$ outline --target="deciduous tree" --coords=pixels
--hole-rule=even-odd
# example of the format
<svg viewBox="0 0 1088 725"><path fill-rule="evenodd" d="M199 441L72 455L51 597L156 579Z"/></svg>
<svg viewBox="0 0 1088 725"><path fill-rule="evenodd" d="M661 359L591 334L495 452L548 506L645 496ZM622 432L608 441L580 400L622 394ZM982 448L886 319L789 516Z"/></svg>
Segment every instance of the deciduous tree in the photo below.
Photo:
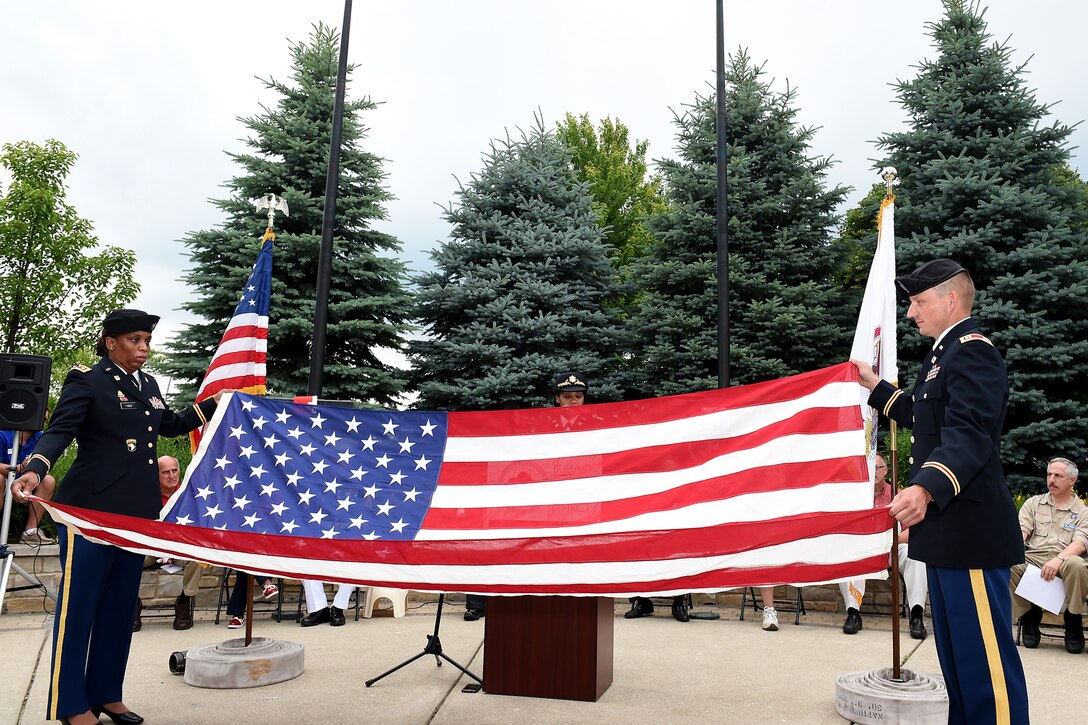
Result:
<svg viewBox="0 0 1088 725"><path fill-rule="evenodd" d="M0 308L6 352L51 356L54 369L62 372L53 378L63 380L63 371L75 361L93 361L93 347L106 313L133 300L140 288L133 278L135 256L131 251L109 246L101 248L90 223L66 202L66 180L78 157L61 143L50 139L43 146L27 141L4 144L0 162L12 174L9 186L0 196L0 280Z"/></svg>

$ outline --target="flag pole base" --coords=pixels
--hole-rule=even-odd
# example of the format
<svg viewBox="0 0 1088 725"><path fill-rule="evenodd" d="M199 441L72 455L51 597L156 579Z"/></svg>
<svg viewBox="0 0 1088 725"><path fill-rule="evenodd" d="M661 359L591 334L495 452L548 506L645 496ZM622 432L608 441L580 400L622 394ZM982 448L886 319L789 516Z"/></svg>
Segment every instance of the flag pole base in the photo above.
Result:
<svg viewBox="0 0 1088 725"><path fill-rule="evenodd" d="M707 621L720 619L719 613L706 611L706 612L701 611L699 612L689 612L688 617L692 620L702 620Z"/></svg>
<svg viewBox="0 0 1088 725"><path fill-rule="evenodd" d="M176 674L183 673L185 683L192 686L213 689L235 689L256 687L274 684L292 679L302 674L304 669L304 646L299 643L256 636L247 648L244 638L231 639L220 643L171 654L170 669Z"/></svg>
<svg viewBox="0 0 1088 725"><path fill-rule="evenodd" d="M850 722L862 724L875 723L907 725L948 721L948 697L945 683L941 674L919 673L901 668L899 680L894 679L890 667L869 671L850 673L839 677L836 682L836 709L841 716Z"/></svg>

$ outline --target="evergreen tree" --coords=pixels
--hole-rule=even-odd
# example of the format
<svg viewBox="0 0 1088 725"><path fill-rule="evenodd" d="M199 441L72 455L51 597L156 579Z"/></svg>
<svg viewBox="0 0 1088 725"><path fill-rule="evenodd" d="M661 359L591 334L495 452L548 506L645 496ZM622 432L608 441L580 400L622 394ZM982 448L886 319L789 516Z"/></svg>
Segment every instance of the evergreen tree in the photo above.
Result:
<svg viewBox="0 0 1088 725"><path fill-rule="evenodd" d="M794 90L777 93L743 50L730 58L726 74L728 152L731 382L736 384L776 378L843 361L849 350L847 331L853 330L852 314L830 283L837 265L828 237L835 223L835 209L845 196L846 188L824 189L829 159L808 156L814 129L797 126ZM680 393L717 387L716 188L716 104L714 98L697 95L695 102L677 119L680 160L660 160L671 208L646 222L657 241L632 266L639 296L629 327L637 348L635 383L643 395Z"/></svg>
<svg viewBox="0 0 1088 725"><path fill-rule="evenodd" d="M1088 251L1083 187L1069 178L1067 142L1071 129L1062 123L1043 125L1050 108L1038 103L1022 77L1024 66L1013 66L1007 45L991 43L983 16L976 3L945 2L945 17L929 26L938 58L923 62L915 79L898 83L898 96L912 123L908 130L884 135L879 142L900 174L896 216L897 260L903 273L934 257L953 257L971 271L978 289L974 309L980 324L1004 355L1009 373L1010 397L1003 449L1006 471L1013 489L1039 488L1048 458L1059 454L1083 461L1088 450L1088 388L1082 384L1088 373ZM913 324L904 319L900 331L900 360L920 359L932 341L920 339Z"/></svg>
<svg viewBox="0 0 1088 725"><path fill-rule="evenodd" d="M622 333L615 310L604 304L618 295L616 276L587 184L574 178L569 150L544 128L539 118L536 128L518 138L493 142L480 172L458 191L458 205L447 209L444 216L453 226L450 240L432 254L437 269L418 278L418 316L430 337L409 343L414 383L419 388L421 408L469 410L532 407L551 402L550 385L556 373L575 371L588 376L592 401L616 399L620 392L613 371Z"/></svg>
<svg viewBox="0 0 1088 725"><path fill-rule="evenodd" d="M221 228L191 233L185 240L195 267L185 278L198 294L182 306L206 320L187 327L176 339L166 369L185 382L180 397L192 396L221 337L257 255L266 219L254 210L251 200L272 191L289 201L290 217L277 216L268 346L268 385L270 394L299 395L307 390L315 308L317 270L338 60L339 34L319 23L307 43L292 44L293 82L263 81L279 97L274 109L241 120L252 134L246 142L252 153L231 155L243 171L227 184L231 197L214 202L228 215ZM372 229L373 222L385 218L383 204L392 198L382 186L381 158L360 149L366 131L359 116L376 105L367 98L345 101L322 397L365 400L389 406L404 387L402 375L375 357L375 348L400 349L411 300L403 289L405 270L394 257L400 248L397 239Z"/></svg>
<svg viewBox="0 0 1088 725"><path fill-rule="evenodd" d="M854 303L847 303L851 309L859 309L876 248L878 232L878 219L881 205L888 191L884 182L872 185L869 193L859 202L858 206L847 211L837 239L833 243L836 258L840 260L840 267L835 274L835 284Z"/></svg>

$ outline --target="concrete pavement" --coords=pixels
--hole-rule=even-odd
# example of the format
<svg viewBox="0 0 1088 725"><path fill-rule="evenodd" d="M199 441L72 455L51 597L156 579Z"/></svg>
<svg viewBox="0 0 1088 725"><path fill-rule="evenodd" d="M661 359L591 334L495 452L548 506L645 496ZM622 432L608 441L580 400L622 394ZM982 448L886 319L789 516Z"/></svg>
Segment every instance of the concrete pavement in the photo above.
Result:
<svg viewBox="0 0 1088 725"><path fill-rule="evenodd" d="M325 625L303 629L291 621L277 623L260 614L254 624L254 635L296 641L305 645L305 673L296 679L271 686L238 690L208 690L191 687L168 670L169 653L234 638L242 632L213 624L209 613L201 613L194 629L174 632L169 618L149 619L134 637L125 688L125 702L153 725L218 725L222 723L308 723L501 724L529 720L539 723L783 723L842 724L835 708L835 679L846 673L891 667L890 617L866 615L864 629L854 637L841 634L841 615L815 612L803 616L799 627L784 613L780 632L762 632L758 616L739 621L737 607L697 607L696 611L718 611L721 620L677 623L661 607L655 617L631 621L621 619L627 603L616 602L614 683L597 703L463 693L460 688L469 680L448 663L436 668L434 657L426 656L366 689L364 682L421 651L434 627L435 604L414 602L406 618L351 619L340 629ZM45 614L7 614L0 616L0 723L20 724L43 722L48 688L51 618ZM1037 650L1020 650L1027 672L1033 723L1073 723L1083 718L1084 698L1077 683L1088 671L1088 656L1067 654L1060 639L1045 638ZM463 622L463 604L445 608L440 635L445 654L482 676L484 622ZM932 637L920 643L908 637L903 624L902 666L923 672L940 672Z"/></svg>

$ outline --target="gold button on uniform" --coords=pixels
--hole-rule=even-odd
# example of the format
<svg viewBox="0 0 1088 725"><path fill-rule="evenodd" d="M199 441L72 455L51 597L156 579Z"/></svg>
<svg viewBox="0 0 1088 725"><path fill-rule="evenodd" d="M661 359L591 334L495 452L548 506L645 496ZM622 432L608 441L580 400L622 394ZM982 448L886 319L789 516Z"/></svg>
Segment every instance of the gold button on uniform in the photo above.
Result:
<svg viewBox="0 0 1088 725"><path fill-rule="evenodd" d="M912 435L910 438L910 442L913 443L915 442L915 437Z"/></svg>
<svg viewBox="0 0 1088 725"><path fill-rule="evenodd" d="M152 459L148 459L149 466L150 465L154 465L154 461Z"/></svg>
<svg viewBox="0 0 1088 725"><path fill-rule="evenodd" d="M148 432L153 432L153 428L150 426L147 428Z"/></svg>
<svg viewBox="0 0 1088 725"><path fill-rule="evenodd" d="M908 461L909 464L913 465L914 463L914 458L912 457L910 457Z"/></svg>
<svg viewBox="0 0 1088 725"><path fill-rule="evenodd" d="M154 443L150 442L146 445L150 448L152 448L154 447Z"/></svg>
<svg viewBox="0 0 1088 725"><path fill-rule="evenodd" d="M146 410L144 411L146 416L150 416L150 412Z"/></svg>

